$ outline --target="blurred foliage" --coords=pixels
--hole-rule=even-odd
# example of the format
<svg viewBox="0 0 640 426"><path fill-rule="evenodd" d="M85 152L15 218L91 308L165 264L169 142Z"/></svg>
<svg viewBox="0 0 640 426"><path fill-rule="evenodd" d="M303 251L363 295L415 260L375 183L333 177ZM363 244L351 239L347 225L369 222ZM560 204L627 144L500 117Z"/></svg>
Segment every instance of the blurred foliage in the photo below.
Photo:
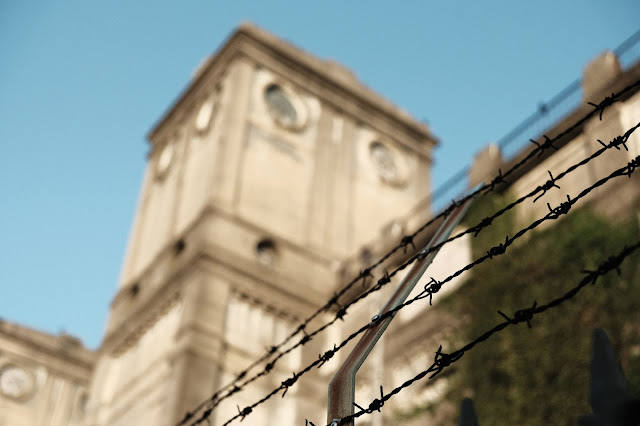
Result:
<svg viewBox="0 0 640 426"><path fill-rule="evenodd" d="M456 372L449 377L446 400L458 405L464 397L472 397L480 425L536 425L540 424L575 425L579 415L591 413L588 398L592 332L595 327L603 327L607 332L620 359L632 392L640 396L640 255L636 252L623 261L620 276L614 271L598 279L596 285L586 287L571 300L534 317L531 330L525 323L510 326L466 353L456 364ZM573 210L569 215L529 233L508 248L507 252L474 268L472 275L458 290L439 301L438 308L449 310L461 319L461 335L453 336L444 349L453 350L476 338L503 320L497 313L498 309L511 317L516 310L532 307L533 303L543 304L564 294L584 277L582 270L595 269L610 256L640 238L637 215L615 223L584 208ZM516 232L514 213L508 212L472 240L474 259ZM508 193L480 199L464 220L470 227L512 200ZM428 413L432 407L422 407L424 414ZM414 409L407 417L416 417Z"/></svg>
<svg viewBox="0 0 640 426"><path fill-rule="evenodd" d="M598 279L596 286L587 286L573 299L534 318L530 330L525 323L511 326L475 347L458 362L458 372L451 379L447 398L459 401L465 395L473 398L480 424L488 425L501 424L526 425L549 424L575 424L579 415L591 412L588 401L592 329L602 326L608 333L620 358L632 391L640 396L640 256L636 253L623 262L620 276L612 272ZM640 239L637 216L614 223L586 209L574 211L564 218L530 234L509 247L506 254L484 263L474 269L473 276L442 304L443 308L467 316L466 335L455 337L452 348L472 340L503 320L496 312L500 310L510 316L517 310L531 307L534 301L542 304L562 295L583 278L582 270L595 269L611 255ZM514 216L507 215L496 220L495 226L483 230L473 242L473 253L476 258L513 233ZM482 200L464 221L473 224L509 201L508 194Z"/></svg>
<svg viewBox="0 0 640 426"><path fill-rule="evenodd" d="M504 243L507 235L512 236L516 232L515 225L516 219L515 214L516 208L512 208L494 220L489 227L483 229L475 236L472 247L472 255L474 260L486 254L488 249L500 243ZM465 216L463 220L463 226L472 227L481 222L484 218L492 215L515 200L509 191L503 193L492 193L481 197L475 201L470 210Z"/></svg>

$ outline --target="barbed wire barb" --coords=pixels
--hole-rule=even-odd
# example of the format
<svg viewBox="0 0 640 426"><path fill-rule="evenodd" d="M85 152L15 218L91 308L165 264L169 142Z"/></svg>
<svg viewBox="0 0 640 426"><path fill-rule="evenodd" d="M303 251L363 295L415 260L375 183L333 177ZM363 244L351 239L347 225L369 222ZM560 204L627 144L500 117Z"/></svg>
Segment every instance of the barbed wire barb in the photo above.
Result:
<svg viewBox="0 0 640 426"><path fill-rule="evenodd" d="M404 236L401 240L400 244L403 246L403 254L406 254L408 247L410 246L414 249L412 250L417 250L413 240L413 236Z"/></svg>
<svg viewBox="0 0 640 426"><path fill-rule="evenodd" d="M490 248L487 252L487 254L490 259L496 256L497 256L501 255L505 253L508 246L510 245L511 241L510 242L508 235L505 239L505 244L501 243L494 247Z"/></svg>
<svg viewBox="0 0 640 426"><path fill-rule="evenodd" d="M502 169L498 169L498 175L492 180L489 186L491 191L493 191L498 184L505 184L509 183L504 177L502 174Z"/></svg>
<svg viewBox="0 0 640 426"><path fill-rule="evenodd" d="M536 150L538 150L538 157L539 157L549 148L551 148L556 151L559 149L554 145L554 143L557 139L558 138L550 139L547 135L543 135L541 136L545 139L543 143L539 143L536 141L532 139L529 141L536 145Z"/></svg>
<svg viewBox="0 0 640 426"><path fill-rule="evenodd" d="M436 278L431 277L431 279L424 287L424 292L428 294L429 299L429 303L430 307L432 305L432 301L433 295L439 291L440 291L441 287L442 287L442 283L436 280L434 279Z"/></svg>
<svg viewBox="0 0 640 426"><path fill-rule="evenodd" d="M606 97L598 104L596 104L591 102L587 102L587 103L595 108L595 111L599 111L599 120L602 121L602 117L604 110L610 106L614 103L620 101L615 97L615 93L610 94L612 95Z"/></svg>
<svg viewBox="0 0 640 426"><path fill-rule="evenodd" d="M458 351L449 354L442 352L442 346L441 344L435 354L434 361L432 365L426 372L434 372L429 378L431 379L435 377L443 371L447 367L462 357L463 353Z"/></svg>
<svg viewBox="0 0 640 426"><path fill-rule="evenodd" d="M542 193L537 196L533 201L534 203L540 198L546 194L550 189L555 187L556 188L560 189L560 188L556 183L556 179L555 179L550 171L548 171L548 172L550 179L541 186L539 187L542 192Z"/></svg>
<svg viewBox="0 0 640 426"><path fill-rule="evenodd" d="M497 311L502 317L506 319L508 323L515 324L525 322L527 323L528 328L532 328L531 323L537 304L535 300L531 308L523 309L515 311L513 319L509 317L501 311Z"/></svg>
<svg viewBox="0 0 640 426"><path fill-rule="evenodd" d="M567 197L567 202L563 202L558 206L552 209L549 203L547 203L547 206L549 210L548 218L552 220L558 219L560 216L568 214L571 208L573 203L568 194Z"/></svg>

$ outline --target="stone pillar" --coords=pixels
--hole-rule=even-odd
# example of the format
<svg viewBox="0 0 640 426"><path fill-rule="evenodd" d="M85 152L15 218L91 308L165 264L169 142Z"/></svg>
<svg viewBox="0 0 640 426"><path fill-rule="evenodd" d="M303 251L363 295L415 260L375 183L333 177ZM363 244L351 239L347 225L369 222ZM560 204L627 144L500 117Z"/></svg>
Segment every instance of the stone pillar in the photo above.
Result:
<svg viewBox="0 0 640 426"><path fill-rule="evenodd" d="M490 183L497 174L504 162L500 149L497 144L491 143L475 155L473 162L469 171L469 187L472 187L482 182Z"/></svg>
<svg viewBox="0 0 640 426"><path fill-rule="evenodd" d="M600 102L603 95L600 93L603 89L611 84L617 78L621 75L622 71L620 64L616 55L610 51L606 51L587 64L584 70L582 82L583 96L585 102L591 102L596 103Z"/></svg>
<svg viewBox="0 0 640 426"><path fill-rule="evenodd" d="M200 272L201 276L185 288L184 312L181 325L176 336L176 347L172 360L172 376L168 399L166 403L170 410L168 416L172 423L180 421L186 413L211 396L214 391L222 386L219 376L224 358L224 329L226 309L230 296L230 286L226 281L213 276L204 268Z"/></svg>

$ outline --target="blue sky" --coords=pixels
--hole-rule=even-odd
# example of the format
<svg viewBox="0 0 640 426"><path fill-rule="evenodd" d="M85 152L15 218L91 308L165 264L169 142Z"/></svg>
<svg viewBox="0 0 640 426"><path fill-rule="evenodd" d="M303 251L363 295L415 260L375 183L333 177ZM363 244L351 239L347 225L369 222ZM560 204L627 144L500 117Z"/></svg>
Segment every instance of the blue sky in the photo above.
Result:
<svg viewBox="0 0 640 426"><path fill-rule="evenodd" d="M207 1L169 2L147 1L36 1L0 0L0 259L0 318L53 333L64 331L79 336L90 348L98 347L115 290L145 164L147 132L185 86L197 65L218 47L239 23L247 19L316 55L337 60L354 71L363 82L417 118L426 119L442 143L435 155L434 179L437 185L468 162L483 145L500 137L581 73L585 64L607 48L612 49L639 28L640 3L632 0L605 2L542 0L531 2L501 1L406 1L392 2L372 1Z"/></svg>

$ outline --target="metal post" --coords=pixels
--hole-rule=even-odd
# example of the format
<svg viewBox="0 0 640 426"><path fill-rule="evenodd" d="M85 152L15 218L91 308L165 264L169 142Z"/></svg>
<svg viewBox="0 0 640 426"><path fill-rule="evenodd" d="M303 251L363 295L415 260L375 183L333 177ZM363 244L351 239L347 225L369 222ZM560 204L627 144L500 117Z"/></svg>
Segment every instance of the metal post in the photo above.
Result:
<svg viewBox="0 0 640 426"><path fill-rule="evenodd" d="M640 424L640 400L632 395L628 389L625 377L607 334L602 328L595 328L593 335L593 343L591 367L589 400L593 411L592 415L582 416L579 420L580 426L611 425L629 426Z"/></svg>
<svg viewBox="0 0 640 426"><path fill-rule="evenodd" d="M372 364L372 371L371 384L372 388L376 389L377 394L377 384L384 383L384 362L385 340L381 338L377 343L376 350L371 354L371 358L369 362ZM372 415L371 426L383 426L383 419L381 415ZM382 292L378 292L375 298L375 302L376 306L380 306L384 302L383 297L384 296Z"/></svg>
<svg viewBox="0 0 640 426"><path fill-rule="evenodd" d="M365 331L362 337L332 379L329 385L328 396L328 422L336 426L354 426L354 421L340 421L344 418L354 413L355 386L355 379L356 373L392 320L393 314ZM394 309L404 302L437 254L439 250L435 250L424 257L418 258L405 277L380 311L380 316ZM474 198L472 197L456 207L447 217L427 246L421 251L426 254L429 249L447 240L453 231L469 208ZM477 187L470 189L469 193L475 191Z"/></svg>
<svg viewBox="0 0 640 426"><path fill-rule="evenodd" d="M458 425L461 426L478 426L478 423L473 404L472 400L470 398L466 398L462 400L461 408L461 412Z"/></svg>

